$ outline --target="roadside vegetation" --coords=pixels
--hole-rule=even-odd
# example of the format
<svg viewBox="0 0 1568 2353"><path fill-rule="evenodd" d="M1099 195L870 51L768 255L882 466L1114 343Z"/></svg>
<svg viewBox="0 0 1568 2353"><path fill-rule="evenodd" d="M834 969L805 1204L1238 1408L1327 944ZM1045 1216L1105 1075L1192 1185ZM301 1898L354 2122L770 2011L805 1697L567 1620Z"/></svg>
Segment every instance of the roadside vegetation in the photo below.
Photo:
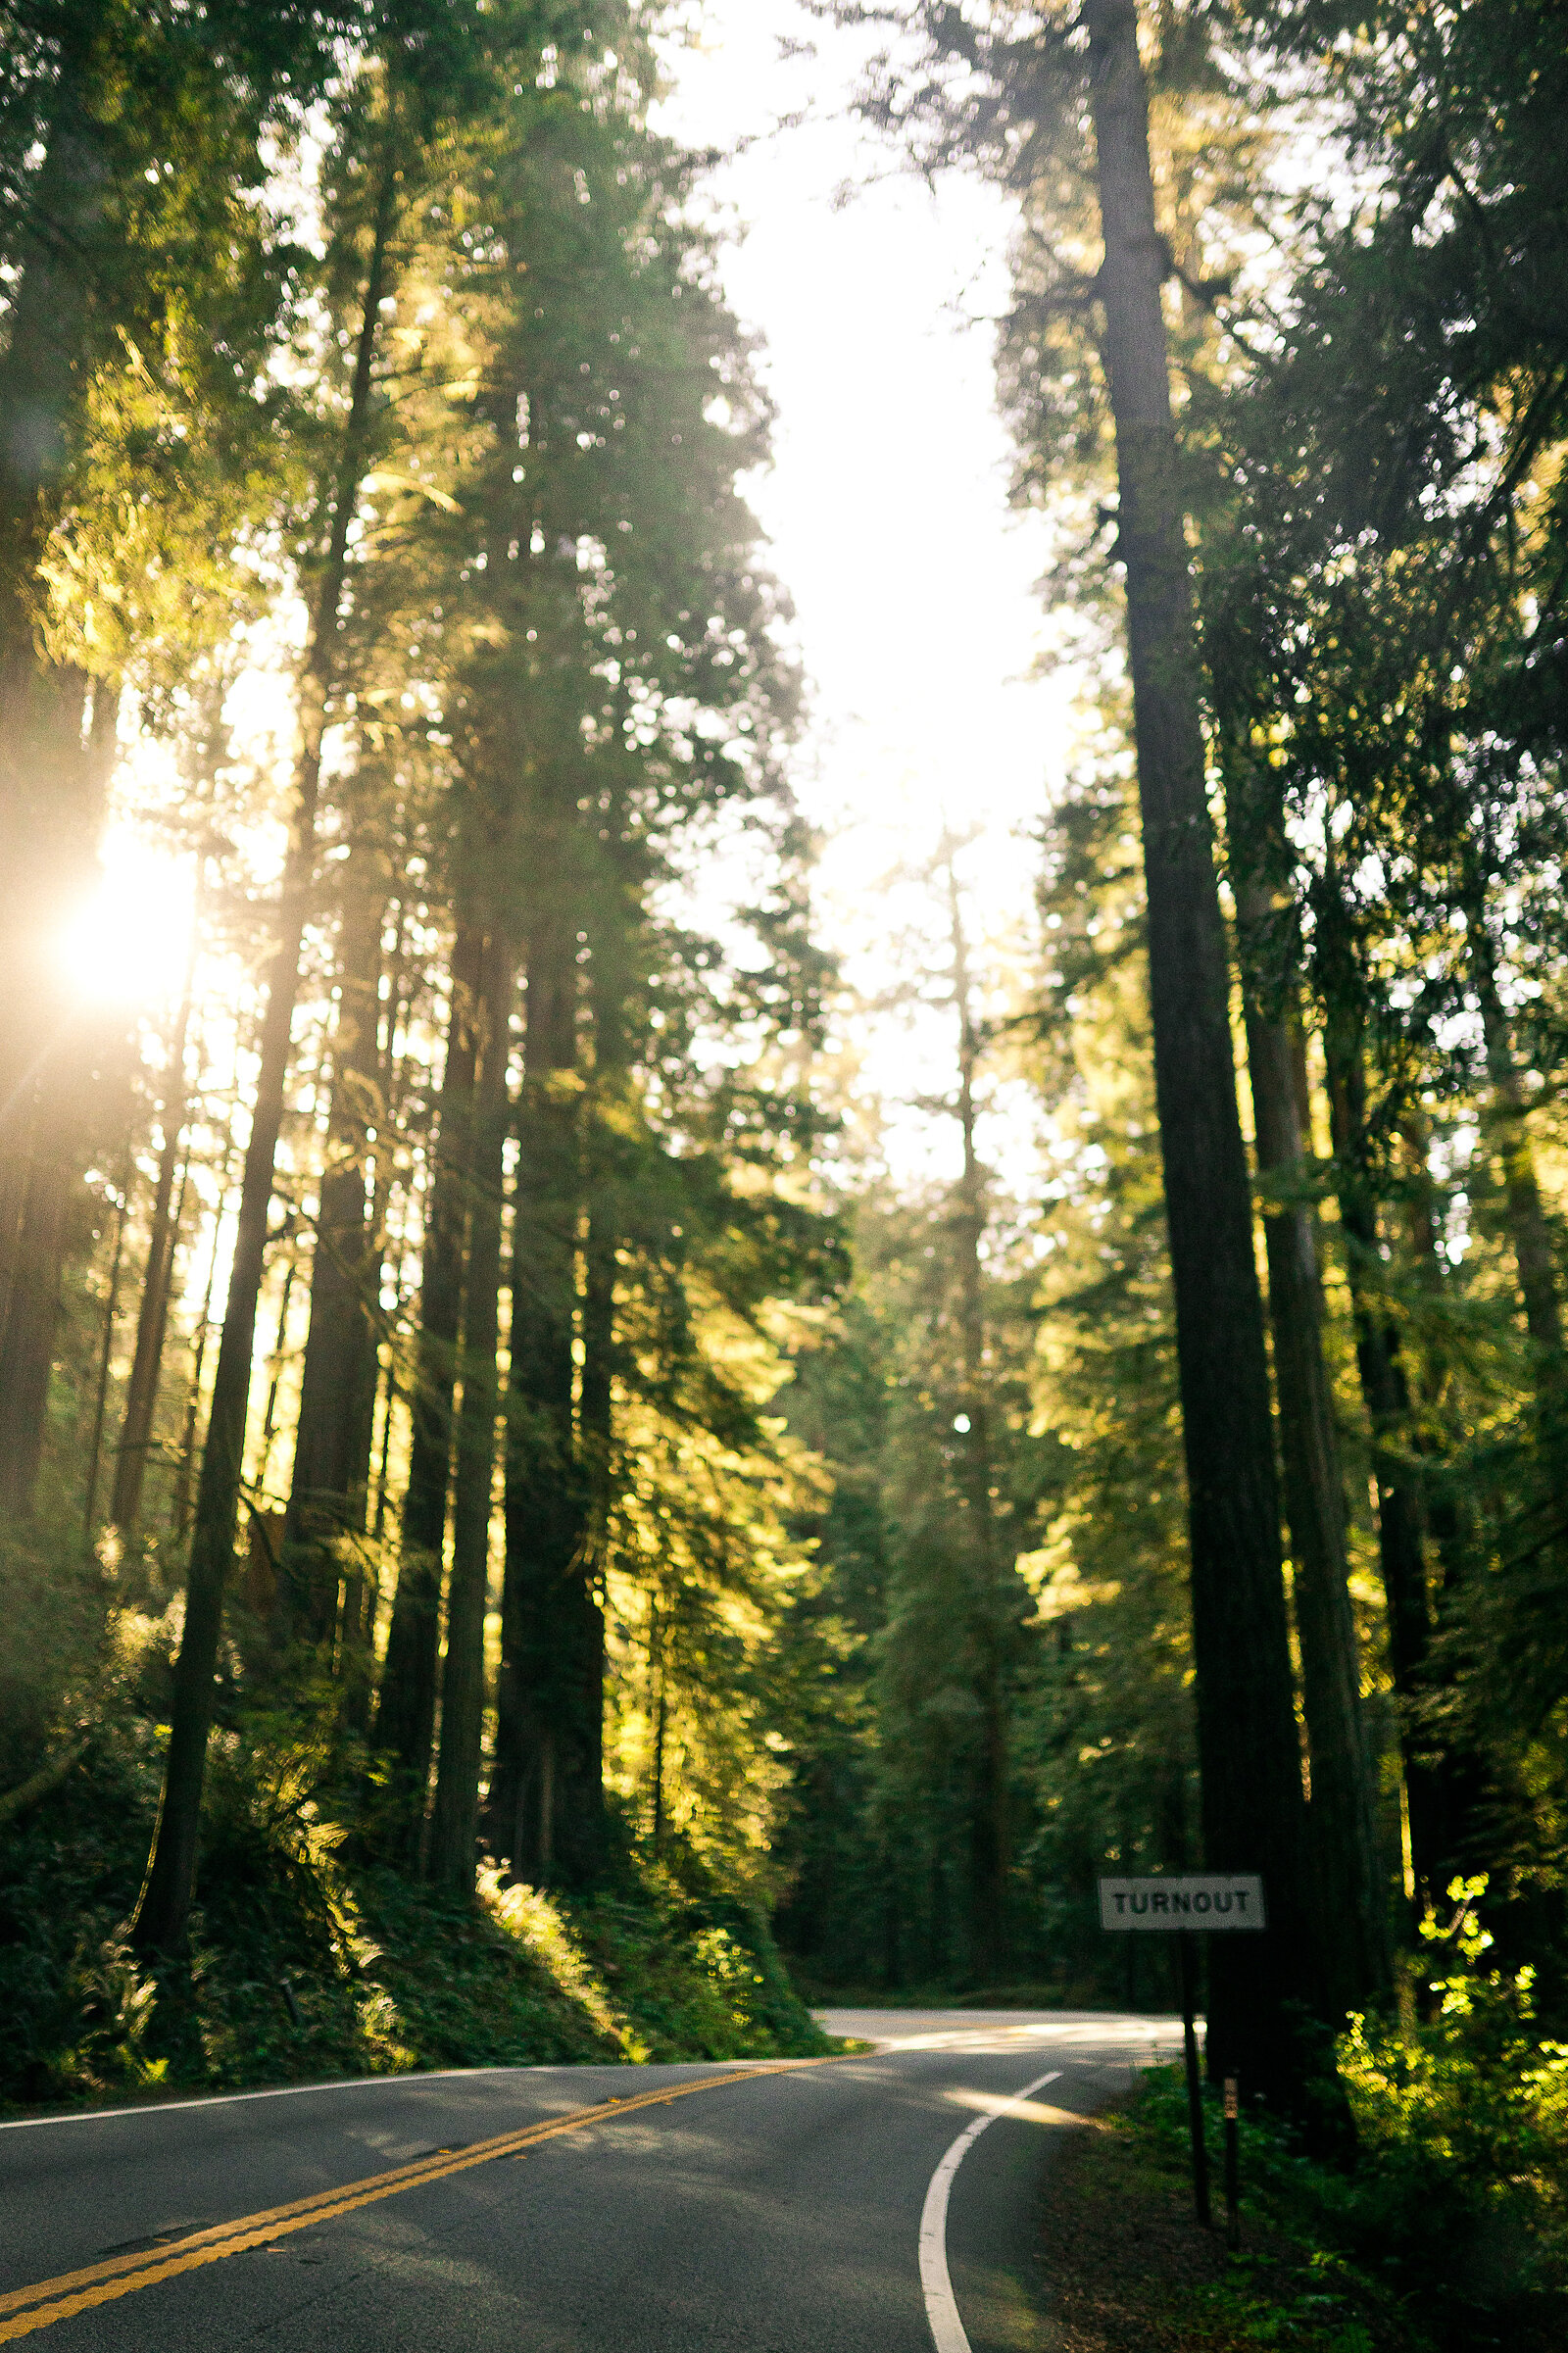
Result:
<svg viewBox="0 0 1568 2353"><path fill-rule="evenodd" d="M1259 2103L1244 2103L1239 2127L1240 2248L1228 2253L1224 2236L1224 2127L1220 2102L1209 2094L1204 2119L1216 2230L1204 2234L1194 2220L1186 2083L1180 2068L1154 2069L1070 2151L1051 2203L1049 2268L1057 2279L1066 2353L1115 2353L1144 2342L1177 2353L1237 2353L1248 2345L1300 2346L1321 2353L1469 2353L1486 2348L1550 2353L1568 2330L1568 2045L1543 2034L1530 1973L1491 1969L1475 1884L1457 1887L1446 1926L1428 1935L1403 2017L1352 2020L1336 2053L1356 2134L1354 2162L1326 2164L1304 2150L1300 2134Z"/></svg>
<svg viewBox="0 0 1568 2353"><path fill-rule="evenodd" d="M321 1817L300 1751L281 1742L222 1740L215 1756L200 1901L182 1966L153 1978L125 1941L155 1816L159 1779L155 1746L124 1718L99 1725L83 1748L79 1772L32 1808L0 1860L0 2076L9 2102L50 2106L432 2068L812 2054L832 2050L792 1988L761 1912L725 1894L690 1848L673 1844L659 1867L637 1857L629 1838L592 1895L554 1895L482 1873L474 1899L427 1887L369 1858Z"/></svg>
<svg viewBox="0 0 1568 2353"><path fill-rule="evenodd" d="M1073 2247L1066 2297L1082 2328L1068 2339L1073 2353L1119 2346L1119 2303L1138 2301L1170 2345L1228 2348L1263 2343L1322 2348L1322 2353L1468 2353L1471 2348L1553 2349L1568 2329L1568 2045L1543 2034L1529 1973L1490 1970L1474 1887L1459 1887L1446 1934L1428 1937L1420 2004L1401 2020L1355 2020L1337 2050L1358 2142L1352 2167L1314 2162L1291 2129L1253 2102L1241 2121L1242 2249L1228 2258L1192 2222L1186 2088L1179 2069L1154 2070L1069 2167ZM1149 2228L1171 2259L1139 2283L1115 2276L1121 2240ZM1222 2221L1223 2124L1218 2101L1208 2099L1205 2120L1216 2218ZM1091 2219L1116 2205L1123 2210L1097 2262Z"/></svg>

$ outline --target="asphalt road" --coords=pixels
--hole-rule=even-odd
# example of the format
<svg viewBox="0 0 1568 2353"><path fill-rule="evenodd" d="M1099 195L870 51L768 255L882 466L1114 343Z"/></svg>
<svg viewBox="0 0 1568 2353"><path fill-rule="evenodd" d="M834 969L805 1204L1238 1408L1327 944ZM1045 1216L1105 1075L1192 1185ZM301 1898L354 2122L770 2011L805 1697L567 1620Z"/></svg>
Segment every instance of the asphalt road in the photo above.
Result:
<svg viewBox="0 0 1568 2353"><path fill-rule="evenodd" d="M1052 2342L1046 2311L1051 2155L1083 2115L1126 2084L1129 2068L1176 2047L1171 2022L1065 2013L829 2012L829 2029L874 2040L876 2051L822 2063L499 2070L394 2079L0 2127L0 2343L46 2336L51 2353L190 2353L255 2345L275 2353L1016 2353ZM992 2117L950 2163L959 2133Z"/></svg>

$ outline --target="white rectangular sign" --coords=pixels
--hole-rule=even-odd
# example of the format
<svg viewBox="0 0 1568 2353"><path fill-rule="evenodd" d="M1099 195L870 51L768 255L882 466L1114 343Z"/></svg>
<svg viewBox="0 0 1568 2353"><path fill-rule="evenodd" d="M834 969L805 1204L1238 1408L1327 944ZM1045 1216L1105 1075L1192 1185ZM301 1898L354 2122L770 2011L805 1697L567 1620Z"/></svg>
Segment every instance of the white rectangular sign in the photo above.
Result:
<svg viewBox="0 0 1568 2353"><path fill-rule="evenodd" d="M1143 1932L1264 1930L1266 1924L1262 1878L1254 1874L1206 1874L1182 1876L1100 1879L1101 1927L1106 1931Z"/></svg>

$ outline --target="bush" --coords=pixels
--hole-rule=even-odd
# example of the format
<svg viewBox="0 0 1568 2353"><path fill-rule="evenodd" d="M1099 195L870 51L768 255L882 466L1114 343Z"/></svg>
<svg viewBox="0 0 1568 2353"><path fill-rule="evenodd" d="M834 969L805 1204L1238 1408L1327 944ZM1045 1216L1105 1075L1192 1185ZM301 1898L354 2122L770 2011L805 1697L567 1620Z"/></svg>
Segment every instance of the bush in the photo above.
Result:
<svg viewBox="0 0 1568 2353"><path fill-rule="evenodd" d="M1340 2045L1340 2062L1362 2152L1347 2216L1358 2246L1369 2255L1385 2245L1404 2293L1424 2303L1436 2281L1446 2302L1500 2324L1512 2313L1522 2326L1551 2309L1568 2319L1568 2045L1541 2038L1535 2025L1532 1970L1487 1974L1479 1964L1492 1943L1475 1912L1487 1883L1479 1878L1449 1887L1456 1913L1445 1929L1429 1919L1423 1934L1450 1966L1426 1984L1431 2015L1421 2024L1356 2020Z"/></svg>
<svg viewBox="0 0 1568 2353"><path fill-rule="evenodd" d="M1425 2016L1411 2000L1401 2021L1355 2019L1338 2045L1339 2069L1356 2128L1355 2163L1344 2170L1311 2161L1291 2130L1255 2107L1241 2122L1243 2200L1293 2252L1288 2293L1277 2265L1265 2288L1250 2289L1244 2265L1224 2298L1228 2320L1250 2311L1244 2340L1357 2348L1396 2344L1426 2353L1554 2352L1568 2343L1568 2045L1541 2038L1535 2028L1531 1972L1488 1973L1481 1964L1491 1942L1476 1915L1485 1881L1454 1882L1450 1921L1426 1923L1425 1940L1440 1973L1425 1978ZM1185 2083L1176 2069L1147 2076L1134 2123L1173 2162L1186 2151ZM1219 2181L1222 2123L1211 2100L1204 2113L1213 2180Z"/></svg>

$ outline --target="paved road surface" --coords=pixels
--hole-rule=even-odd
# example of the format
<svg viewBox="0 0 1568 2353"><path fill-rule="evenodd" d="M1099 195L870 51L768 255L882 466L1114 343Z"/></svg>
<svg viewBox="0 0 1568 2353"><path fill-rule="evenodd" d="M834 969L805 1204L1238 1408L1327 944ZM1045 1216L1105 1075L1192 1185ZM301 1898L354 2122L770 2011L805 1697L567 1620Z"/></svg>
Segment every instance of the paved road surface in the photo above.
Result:
<svg viewBox="0 0 1568 2353"><path fill-rule="evenodd" d="M38 2336L53 2353L211 2353L246 2345L277 2353L1013 2353L1050 2344L1038 2266L1051 2153L1082 2114L1127 2083L1129 2067L1175 2048L1171 2023L1101 2014L829 2012L830 2030L873 2040L875 2052L819 2063L466 2071L0 2127L0 2343ZM959 2133L994 2117L947 2167Z"/></svg>

